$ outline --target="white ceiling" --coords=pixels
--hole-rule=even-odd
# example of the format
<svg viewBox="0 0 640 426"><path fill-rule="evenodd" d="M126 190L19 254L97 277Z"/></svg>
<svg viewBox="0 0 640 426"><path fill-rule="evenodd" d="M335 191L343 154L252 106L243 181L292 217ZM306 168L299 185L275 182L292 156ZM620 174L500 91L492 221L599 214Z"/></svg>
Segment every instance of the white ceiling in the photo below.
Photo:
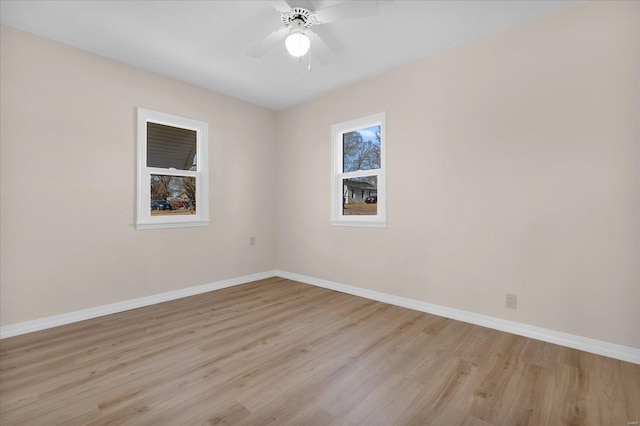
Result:
<svg viewBox="0 0 640 426"><path fill-rule="evenodd" d="M568 6L576 1L523 1L509 0L487 1L378 0L378 16L340 21L324 25L326 32L341 44L344 52L326 66L312 59L312 71L308 73L306 57L301 63L286 52L283 41L261 58L249 57L245 52L281 25L280 14L266 1L166 1L56 1L1 0L0 5L0 19L2 23L145 69L254 103L275 110L286 108L349 84L469 41ZM316 10L343 2L327 0L299 1L291 0L289 4Z"/></svg>

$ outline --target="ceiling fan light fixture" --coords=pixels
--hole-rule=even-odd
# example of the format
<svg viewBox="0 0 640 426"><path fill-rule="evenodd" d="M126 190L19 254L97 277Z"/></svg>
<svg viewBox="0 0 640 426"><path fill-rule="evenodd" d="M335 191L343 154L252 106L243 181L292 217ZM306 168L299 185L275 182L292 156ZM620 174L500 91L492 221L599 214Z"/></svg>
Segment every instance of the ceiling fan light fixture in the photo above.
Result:
<svg viewBox="0 0 640 426"><path fill-rule="evenodd" d="M310 49L310 40L307 35L300 30L295 29L285 38L285 45L287 50L292 56L297 57L301 57L305 55Z"/></svg>

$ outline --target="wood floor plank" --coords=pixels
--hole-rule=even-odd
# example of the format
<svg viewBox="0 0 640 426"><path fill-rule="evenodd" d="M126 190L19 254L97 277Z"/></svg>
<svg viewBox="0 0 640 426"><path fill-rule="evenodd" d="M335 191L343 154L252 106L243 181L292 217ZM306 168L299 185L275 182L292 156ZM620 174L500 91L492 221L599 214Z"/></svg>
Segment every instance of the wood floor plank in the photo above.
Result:
<svg viewBox="0 0 640 426"><path fill-rule="evenodd" d="M432 424L461 424L469 412L473 401L472 392L475 379L478 373L478 367L470 362L457 358L451 358L439 364L439 370L434 372L433 378L425 387L425 392L421 395L407 420L407 424L417 424L421 425Z"/></svg>
<svg viewBox="0 0 640 426"><path fill-rule="evenodd" d="M625 425L640 419L640 366L448 319L303 284L280 278L272 278L0 341L0 425L162 425L166 424L205 425L437 425L492 426L501 425Z"/></svg>

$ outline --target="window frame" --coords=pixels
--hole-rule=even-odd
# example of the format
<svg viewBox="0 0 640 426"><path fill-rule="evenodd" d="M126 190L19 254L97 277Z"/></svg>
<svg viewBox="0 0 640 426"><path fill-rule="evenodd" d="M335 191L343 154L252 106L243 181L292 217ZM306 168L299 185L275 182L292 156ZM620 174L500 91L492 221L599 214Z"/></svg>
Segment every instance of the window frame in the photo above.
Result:
<svg viewBox="0 0 640 426"><path fill-rule="evenodd" d="M138 107L137 112L137 189L136 196L137 202L136 229L149 229L206 226L209 224L208 148L208 123L196 120ZM191 130L196 132L196 153L197 157L196 170L182 170L151 167L147 167L147 126L148 122ZM196 182L196 211L194 215L156 216L151 216L151 175L187 177L194 177Z"/></svg>
<svg viewBox="0 0 640 426"><path fill-rule="evenodd" d="M386 228L386 112L376 114L333 125L331 126L332 139L331 208L331 224L338 226L349 226ZM343 172L343 134L367 128L373 126L380 126L380 169L360 170L352 172ZM369 176L377 176L377 215L343 215L343 179Z"/></svg>

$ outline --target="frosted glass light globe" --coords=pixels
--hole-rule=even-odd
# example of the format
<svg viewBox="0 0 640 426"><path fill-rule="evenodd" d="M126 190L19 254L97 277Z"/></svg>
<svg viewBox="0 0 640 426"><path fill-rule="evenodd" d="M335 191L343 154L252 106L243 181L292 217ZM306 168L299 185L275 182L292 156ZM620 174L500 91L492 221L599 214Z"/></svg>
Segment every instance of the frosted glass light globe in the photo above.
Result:
<svg viewBox="0 0 640 426"><path fill-rule="evenodd" d="M299 31L293 31L285 40L285 45L288 51L292 56L297 57L301 57L305 55L309 50L310 46L310 39L303 33Z"/></svg>

